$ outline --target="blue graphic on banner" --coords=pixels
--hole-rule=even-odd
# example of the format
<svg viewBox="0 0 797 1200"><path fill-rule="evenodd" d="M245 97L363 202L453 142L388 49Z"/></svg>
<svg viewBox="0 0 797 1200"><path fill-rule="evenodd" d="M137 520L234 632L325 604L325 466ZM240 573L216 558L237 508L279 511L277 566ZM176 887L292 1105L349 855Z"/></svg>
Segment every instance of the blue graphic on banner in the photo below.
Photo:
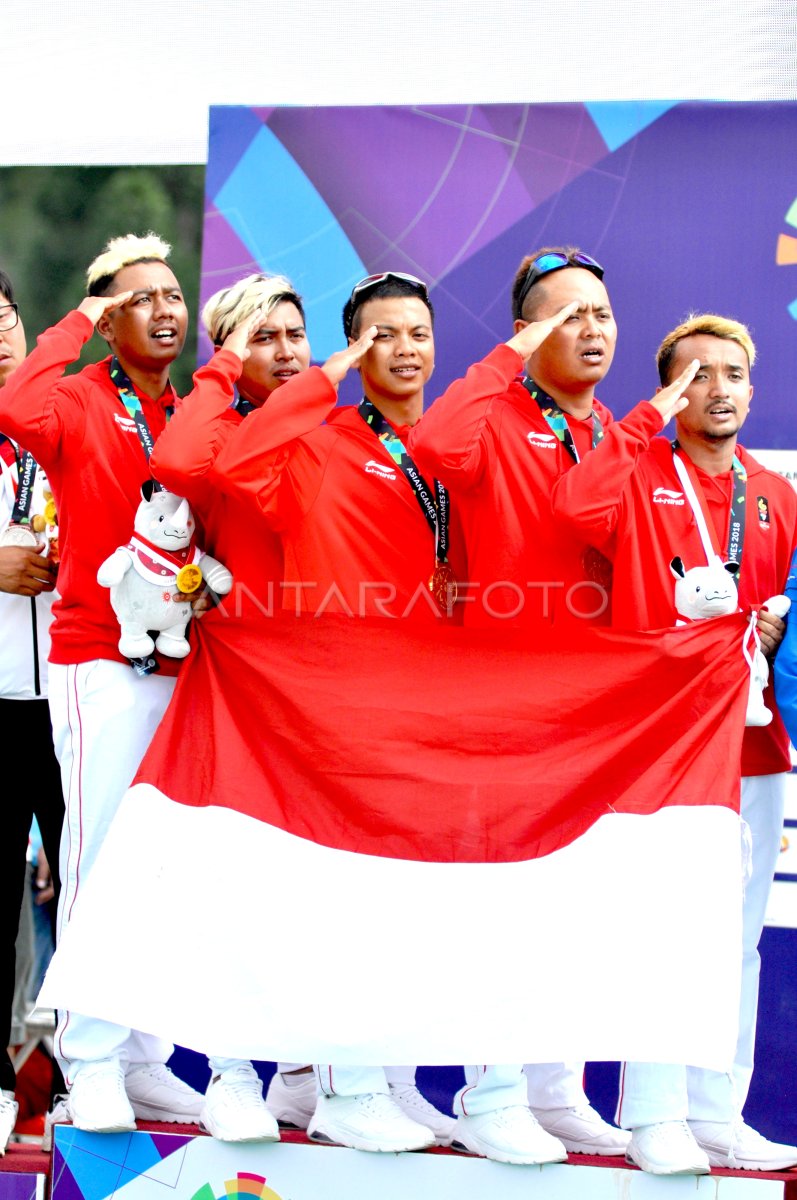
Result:
<svg viewBox="0 0 797 1200"><path fill-rule="evenodd" d="M654 102L619 103L615 102L590 102L585 104L586 109L597 126L609 149L613 152L659 118L678 102Z"/></svg>
<svg viewBox="0 0 797 1200"><path fill-rule="evenodd" d="M86 1133L71 1126L56 1126L53 1159L53 1195L59 1200L108 1200L127 1184L157 1170L158 1187L162 1190L164 1186L173 1191L179 1180L187 1146L194 1140L190 1135L159 1135L142 1132L110 1134Z"/></svg>
<svg viewBox="0 0 797 1200"><path fill-rule="evenodd" d="M265 125L250 143L214 200L217 208L258 263L263 263L268 271L287 275L306 300L306 315L316 357L323 359L342 346L341 311L353 285L368 272L326 202L274 134Z"/></svg>

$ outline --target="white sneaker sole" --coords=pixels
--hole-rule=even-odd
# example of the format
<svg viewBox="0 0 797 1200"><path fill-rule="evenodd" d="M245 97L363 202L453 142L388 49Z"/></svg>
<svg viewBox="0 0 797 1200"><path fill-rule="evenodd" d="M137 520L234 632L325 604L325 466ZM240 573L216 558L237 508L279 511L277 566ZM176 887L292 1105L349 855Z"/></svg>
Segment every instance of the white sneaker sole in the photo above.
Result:
<svg viewBox="0 0 797 1200"><path fill-rule="evenodd" d="M369 1152L384 1153L422 1151L435 1145L434 1135L423 1126L423 1129L429 1136L418 1139L406 1139L392 1142L388 1139L370 1139L349 1131L336 1131L329 1133L320 1125L308 1127L307 1134L309 1139L322 1144L344 1146L348 1148Z"/></svg>
<svg viewBox="0 0 797 1200"><path fill-rule="evenodd" d="M460 1153L465 1153L512 1165L544 1165L563 1162L567 1161L567 1154L561 1154L554 1151L549 1155L544 1154L528 1154L516 1153L476 1144L468 1145L459 1138L454 1138L450 1144L452 1149Z"/></svg>
<svg viewBox="0 0 797 1200"><path fill-rule="evenodd" d="M198 1107L194 1113L176 1112L171 1108L150 1102L136 1100L135 1098L129 1097L131 1105L137 1120L179 1124L198 1124L202 1107Z"/></svg>
<svg viewBox="0 0 797 1200"><path fill-rule="evenodd" d="M280 1128L302 1132L306 1132L309 1124L310 1117L305 1116L299 1119L288 1113L276 1112L271 1110Z"/></svg>
<svg viewBox="0 0 797 1200"><path fill-rule="evenodd" d="M137 1127L135 1121L131 1122L121 1121L114 1123L85 1122L81 1120L73 1115L72 1122L73 1127L85 1132L98 1133L108 1133L135 1132Z"/></svg>
<svg viewBox="0 0 797 1200"><path fill-rule="evenodd" d="M218 1125L204 1108L197 1121L199 1129L220 1141L233 1143L256 1142L276 1142L280 1141L279 1130L269 1126L243 1134L239 1131Z"/></svg>
<svg viewBox="0 0 797 1200"><path fill-rule="evenodd" d="M710 1151L703 1146L712 1167L730 1170L774 1172L789 1170L797 1166L797 1161L793 1158L772 1159L765 1162L754 1162L737 1158L731 1163L726 1155L719 1155Z"/></svg>
<svg viewBox="0 0 797 1200"><path fill-rule="evenodd" d="M582 1143L577 1143L555 1134L552 1136L558 1136L565 1146L569 1154L580 1154L601 1157L619 1157L625 1155L627 1143L612 1147L591 1145Z"/></svg>
<svg viewBox="0 0 797 1200"><path fill-rule="evenodd" d="M665 1176L686 1175L704 1175L710 1173L710 1167L703 1164L686 1164L678 1165L656 1164L649 1161L641 1153L636 1159L628 1149L625 1153L625 1161L630 1164L650 1174Z"/></svg>

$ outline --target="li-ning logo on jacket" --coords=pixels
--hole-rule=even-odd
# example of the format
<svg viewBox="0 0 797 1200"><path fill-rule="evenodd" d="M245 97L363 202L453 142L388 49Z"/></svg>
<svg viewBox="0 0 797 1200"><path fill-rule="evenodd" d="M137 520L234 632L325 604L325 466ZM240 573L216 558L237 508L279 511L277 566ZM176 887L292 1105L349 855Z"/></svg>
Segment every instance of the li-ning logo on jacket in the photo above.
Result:
<svg viewBox="0 0 797 1200"><path fill-rule="evenodd" d="M527 440L531 446L544 449L555 449L558 439L555 434L550 434L532 431L527 434Z"/></svg>
<svg viewBox="0 0 797 1200"><path fill-rule="evenodd" d="M663 487L656 487L652 494L652 499L654 503L675 506L683 506L685 503L683 492L670 490Z"/></svg>
<svg viewBox="0 0 797 1200"><path fill-rule="evenodd" d="M395 480L397 477L395 470L390 466L374 460L369 460L365 465L365 472L387 480Z"/></svg>
<svg viewBox="0 0 797 1200"><path fill-rule="evenodd" d="M136 425L134 420L121 414L114 412L113 415L115 421L125 432L136 432Z"/></svg>

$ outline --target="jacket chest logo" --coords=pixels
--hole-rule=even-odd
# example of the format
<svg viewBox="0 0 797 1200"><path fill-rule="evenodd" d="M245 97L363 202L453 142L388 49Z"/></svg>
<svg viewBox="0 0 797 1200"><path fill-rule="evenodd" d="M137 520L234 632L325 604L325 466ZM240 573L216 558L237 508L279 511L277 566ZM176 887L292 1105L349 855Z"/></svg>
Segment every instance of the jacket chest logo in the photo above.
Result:
<svg viewBox="0 0 797 1200"><path fill-rule="evenodd" d="M549 450L555 450L558 439L555 434L545 433L534 431L529 431L526 436L529 445L535 448Z"/></svg>
<svg viewBox="0 0 797 1200"><path fill-rule="evenodd" d="M386 480L393 481L397 480L397 474L395 469L389 465L372 459L367 461L364 467L365 472Z"/></svg>
<svg viewBox="0 0 797 1200"><path fill-rule="evenodd" d="M656 487L652 493L652 503L668 506L675 506L679 507L684 506L685 500L683 492L664 488L665 487Z"/></svg>
<svg viewBox="0 0 797 1200"><path fill-rule="evenodd" d="M114 420L120 427L123 431L136 433L136 425L134 420L114 411L113 416Z"/></svg>

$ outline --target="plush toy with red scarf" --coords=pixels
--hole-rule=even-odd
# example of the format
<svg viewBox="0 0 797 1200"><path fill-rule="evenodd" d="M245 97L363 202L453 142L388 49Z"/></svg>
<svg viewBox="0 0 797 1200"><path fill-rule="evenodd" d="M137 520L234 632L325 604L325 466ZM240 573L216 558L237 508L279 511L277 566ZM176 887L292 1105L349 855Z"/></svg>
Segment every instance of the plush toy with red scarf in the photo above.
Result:
<svg viewBox="0 0 797 1200"><path fill-rule="evenodd" d="M97 574L98 584L110 589L110 601L122 629L118 646L120 653L131 660L145 659L155 650L168 657L183 658L191 651L184 632L192 614L191 604L174 601L178 593L195 594L204 584L218 596L226 595L232 588L232 576L225 566L196 547L194 537L195 523L187 501L164 490L157 490L151 479L142 485L142 499L135 516L133 535L127 545L116 549L101 565ZM150 631L158 633L154 641Z"/></svg>
<svg viewBox="0 0 797 1200"><path fill-rule="evenodd" d="M739 611L738 594L735 579L740 567L736 562L723 563L718 557L707 565L685 569L680 556L671 560L670 568L675 580L674 599L679 618L678 625ZM751 619L750 636L755 644L751 654L748 648L748 637L744 638L744 652L751 669L746 726L766 726L772 722L772 712L765 706L763 694L769 679L769 669L767 661L760 649L754 619ZM789 611L791 601L784 594L769 598L763 607L781 618Z"/></svg>

